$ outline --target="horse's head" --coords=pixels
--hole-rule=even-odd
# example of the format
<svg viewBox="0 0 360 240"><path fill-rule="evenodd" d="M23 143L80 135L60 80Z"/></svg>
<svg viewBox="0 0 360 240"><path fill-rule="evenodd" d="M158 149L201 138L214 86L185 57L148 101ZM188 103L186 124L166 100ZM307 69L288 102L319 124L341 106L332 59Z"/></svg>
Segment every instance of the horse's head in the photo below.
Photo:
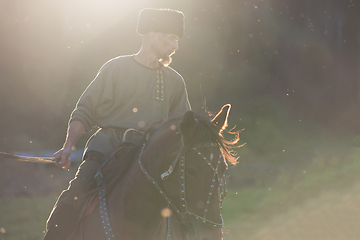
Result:
<svg viewBox="0 0 360 240"><path fill-rule="evenodd" d="M179 222L191 237L193 239L213 239L215 240L222 239L222 232L223 222L220 211L222 206L222 202L225 197L226 192L225 185L225 171L227 167L226 158L234 163L236 160L231 154L231 145L239 139L236 135L236 141L230 142L223 139L222 135L222 131L226 128L230 105L225 105L221 110L211 121L204 117L195 115L190 111L186 113L182 119L174 119L164 123L154 136L149 145L156 145L160 146L163 153L157 156L159 160L155 172L161 178L154 177L164 198L168 203L173 215L172 217L177 216Z"/></svg>

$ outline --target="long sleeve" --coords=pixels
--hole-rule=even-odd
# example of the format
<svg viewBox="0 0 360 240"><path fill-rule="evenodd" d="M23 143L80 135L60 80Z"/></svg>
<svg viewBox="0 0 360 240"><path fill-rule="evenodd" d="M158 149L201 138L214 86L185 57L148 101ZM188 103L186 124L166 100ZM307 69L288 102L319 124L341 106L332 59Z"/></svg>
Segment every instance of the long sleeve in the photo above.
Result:
<svg viewBox="0 0 360 240"><path fill-rule="evenodd" d="M73 120L78 120L82 122L84 126L86 131L90 130L92 128L97 124L96 119L96 109L107 102L111 101L111 91L108 89L112 87L109 85L108 76L109 72L108 65L110 64L106 63L100 70L95 78L82 94L76 105L76 107L73 111L70 118L69 123Z"/></svg>

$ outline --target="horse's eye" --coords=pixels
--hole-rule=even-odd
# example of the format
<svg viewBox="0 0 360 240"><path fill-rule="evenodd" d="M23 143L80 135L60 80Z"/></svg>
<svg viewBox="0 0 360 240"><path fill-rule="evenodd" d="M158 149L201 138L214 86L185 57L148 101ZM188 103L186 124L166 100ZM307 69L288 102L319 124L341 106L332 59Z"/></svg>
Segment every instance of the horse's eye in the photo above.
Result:
<svg viewBox="0 0 360 240"><path fill-rule="evenodd" d="M187 175L191 176L192 177L197 177L197 171L196 170L191 168L187 168L186 171Z"/></svg>

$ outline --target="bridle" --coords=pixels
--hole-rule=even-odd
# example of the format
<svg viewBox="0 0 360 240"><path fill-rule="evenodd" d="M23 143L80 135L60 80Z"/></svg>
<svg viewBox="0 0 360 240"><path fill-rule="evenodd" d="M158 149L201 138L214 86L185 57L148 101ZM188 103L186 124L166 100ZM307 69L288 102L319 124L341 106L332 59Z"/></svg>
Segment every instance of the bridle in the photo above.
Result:
<svg viewBox="0 0 360 240"><path fill-rule="evenodd" d="M221 217L221 223L215 223L207 219L207 215L209 208L211 196L212 196L214 191L216 178L217 178L219 184L220 192L220 209L222 209L222 203L225 198L226 194L225 173L221 176L219 174L219 167L223 158L220 150L219 152L218 161L217 159L216 167L212 166L211 162L198 148L219 148L218 143L201 143L190 149L197 153L206 163L210 167L213 172L213 177L211 182L210 191L205 205L203 217L189 211L187 207L185 193L185 158L184 154L180 156L180 186L181 184L180 196L182 204L181 206L183 211L190 215L194 216L195 218L208 226L214 228L223 227L223 220Z"/></svg>
<svg viewBox="0 0 360 240"><path fill-rule="evenodd" d="M198 222L211 228L222 228L224 225L222 217L221 218L221 223L217 223L207 219L207 215L211 197L214 193L215 184L217 178L220 190L220 210L222 207L222 203L225 198L226 194L226 190L225 173L221 177L219 174L219 167L222 161L224 160L220 151L217 162L215 167L213 166L211 161L201 152L200 148L217 148L220 150L220 148L218 143L211 142L201 143L189 148L185 149L185 145L182 140L181 147L177 154L177 156L170 166L168 170L161 175L161 179L164 180L171 175L177 164L179 164L180 174L180 200L181 204L180 209L176 207L172 200L170 199L159 185L154 179L146 170L141 162L141 157L146 145L144 143L139 155L138 160L139 165L141 170L147 178L161 195L168 204L168 205L177 215L181 220L182 224L189 224L189 216L194 217ZM210 189L205 206L203 216L200 216L194 213L189 211L188 206L186 201L185 180L185 154L190 151L195 151L206 163L210 167L213 172L213 176L211 184Z"/></svg>

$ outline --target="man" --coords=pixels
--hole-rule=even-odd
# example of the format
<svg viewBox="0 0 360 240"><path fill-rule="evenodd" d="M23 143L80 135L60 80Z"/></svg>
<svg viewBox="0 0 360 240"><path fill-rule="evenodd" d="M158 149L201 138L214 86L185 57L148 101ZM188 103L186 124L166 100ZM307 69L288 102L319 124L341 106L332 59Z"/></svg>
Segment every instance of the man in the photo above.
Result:
<svg viewBox="0 0 360 240"><path fill-rule="evenodd" d="M178 48L178 39L183 37L184 25L184 15L178 11L166 9L145 9L140 12L137 30L139 34L143 36L142 46L138 53L131 56L123 56L115 58L109 61L102 67L94 80L87 88L80 98L70 118L65 145L53 156L59 159L56 164L59 167L67 168L70 163L69 159L74 145L85 132L95 126L101 127L88 141L84 150L83 162L81 163L74 179L70 181L68 189L63 191L55 205L47 223L47 230L44 240L64 240L73 232L80 209L84 201L84 195L96 187L93 180L97 170L111 152L123 142L124 131L131 128L142 132L154 122L176 116L190 109L185 85L181 76L168 66L171 62L171 56Z"/></svg>

